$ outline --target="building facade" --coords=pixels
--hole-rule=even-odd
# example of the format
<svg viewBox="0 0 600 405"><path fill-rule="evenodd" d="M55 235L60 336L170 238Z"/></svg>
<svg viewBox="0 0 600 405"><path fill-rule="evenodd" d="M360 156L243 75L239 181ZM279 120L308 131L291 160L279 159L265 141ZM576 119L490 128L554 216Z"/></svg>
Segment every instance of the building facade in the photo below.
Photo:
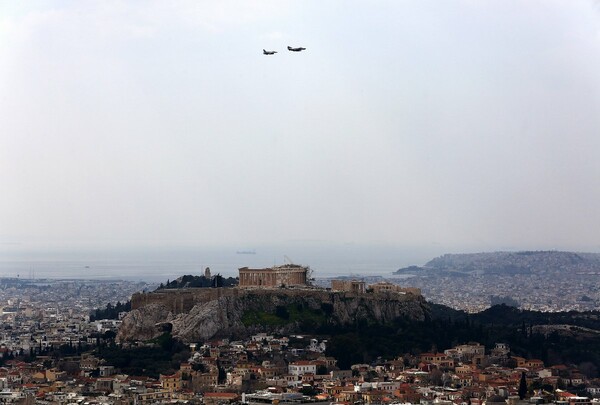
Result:
<svg viewBox="0 0 600 405"><path fill-rule="evenodd" d="M303 375L307 373L316 374L316 364L311 361L297 361L289 364L288 367L288 371L290 375Z"/></svg>
<svg viewBox="0 0 600 405"><path fill-rule="evenodd" d="M411 287L402 287L398 285L392 283L386 282L380 282L369 285L369 287L373 292L378 293L395 293L406 294L421 295L421 291L419 288Z"/></svg>
<svg viewBox="0 0 600 405"><path fill-rule="evenodd" d="M308 267L292 264L288 264L280 266L275 266L271 268L257 269L252 269L245 267L239 269L239 287L258 287L269 288L295 286L304 286L308 285L307 279Z"/></svg>
<svg viewBox="0 0 600 405"><path fill-rule="evenodd" d="M366 289L366 284L364 281L354 280L331 280L331 289L334 291L344 291L360 293L365 293Z"/></svg>

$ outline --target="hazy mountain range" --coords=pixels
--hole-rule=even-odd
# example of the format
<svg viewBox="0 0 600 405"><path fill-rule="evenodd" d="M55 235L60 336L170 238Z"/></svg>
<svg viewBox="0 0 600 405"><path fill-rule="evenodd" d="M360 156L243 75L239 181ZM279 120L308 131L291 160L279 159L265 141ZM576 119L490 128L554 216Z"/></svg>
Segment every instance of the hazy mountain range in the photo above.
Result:
<svg viewBox="0 0 600 405"><path fill-rule="evenodd" d="M446 254L433 259L421 267L417 266L411 266L397 270L394 274L419 274L426 275L451 272L473 274L541 274L570 273L574 274L593 273L600 273L600 253L580 253L557 251L522 251L520 252L494 252L459 254Z"/></svg>

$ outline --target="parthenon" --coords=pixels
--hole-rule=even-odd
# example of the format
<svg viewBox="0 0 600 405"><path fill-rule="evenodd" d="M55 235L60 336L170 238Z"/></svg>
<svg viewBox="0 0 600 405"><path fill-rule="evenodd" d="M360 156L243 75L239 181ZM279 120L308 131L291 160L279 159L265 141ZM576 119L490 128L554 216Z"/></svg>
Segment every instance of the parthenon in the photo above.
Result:
<svg viewBox="0 0 600 405"><path fill-rule="evenodd" d="M285 264L287 265L275 266L271 268L256 269L252 269L245 267L239 269L239 287L258 287L269 288L285 286L303 286L307 285L307 277L308 267L292 264Z"/></svg>

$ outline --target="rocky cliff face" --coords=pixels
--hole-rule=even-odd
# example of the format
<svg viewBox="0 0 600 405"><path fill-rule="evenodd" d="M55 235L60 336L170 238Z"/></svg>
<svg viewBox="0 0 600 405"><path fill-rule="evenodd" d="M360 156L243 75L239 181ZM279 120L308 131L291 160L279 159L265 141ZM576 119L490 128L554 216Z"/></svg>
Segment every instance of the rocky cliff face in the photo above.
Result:
<svg viewBox="0 0 600 405"><path fill-rule="evenodd" d="M292 332L300 327L304 314L309 314L312 322L323 322L335 325L349 324L359 320L374 321L384 323L400 317L406 317L417 320L423 320L427 310L425 300L420 296L392 294L358 294L320 290L286 290L282 289L264 290L245 290L232 288L224 289L194 289L145 294L137 294L132 298L133 309L124 319L117 337L120 341L152 339L170 328L173 336L187 342L198 342L215 337L226 336L239 337L260 331ZM287 311L286 307L293 310L292 316L281 318L279 311ZM303 312L297 316L297 308Z"/></svg>

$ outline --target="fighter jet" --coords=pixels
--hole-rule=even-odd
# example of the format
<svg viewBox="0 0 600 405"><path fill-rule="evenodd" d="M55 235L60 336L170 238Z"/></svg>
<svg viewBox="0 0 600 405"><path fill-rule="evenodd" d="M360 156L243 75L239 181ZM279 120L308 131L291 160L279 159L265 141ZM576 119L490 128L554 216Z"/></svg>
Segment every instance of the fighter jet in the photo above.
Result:
<svg viewBox="0 0 600 405"><path fill-rule="evenodd" d="M288 51L299 52L307 49L303 47L298 47L294 48L289 46L287 47Z"/></svg>
<svg viewBox="0 0 600 405"><path fill-rule="evenodd" d="M264 48L263 50L263 54L266 55L273 55L278 52L276 51L266 51Z"/></svg>

